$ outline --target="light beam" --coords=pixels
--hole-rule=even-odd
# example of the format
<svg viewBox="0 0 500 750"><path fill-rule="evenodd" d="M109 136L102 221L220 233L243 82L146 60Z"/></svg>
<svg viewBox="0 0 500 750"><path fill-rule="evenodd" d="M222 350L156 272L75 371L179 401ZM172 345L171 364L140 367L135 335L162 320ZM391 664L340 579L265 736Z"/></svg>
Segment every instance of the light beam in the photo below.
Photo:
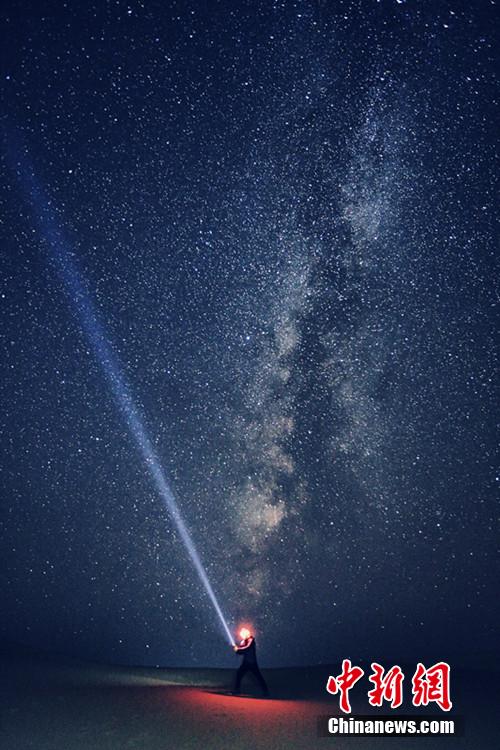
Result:
<svg viewBox="0 0 500 750"><path fill-rule="evenodd" d="M91 298L86 288L69 243L57 220L57 211L48 195L44 192L25 156L19 151L13 157L12 150L9 155L22 188L32 206L35 218L50 253L50 257L62 281L67 295L76 312L79 321L109 384L117 406L144 461L155 486L178 532L202 584L214 608L224 632L230 644L234 645L233 638L190 533L183 518L135 403L118 359L112 350Z"/></svg>

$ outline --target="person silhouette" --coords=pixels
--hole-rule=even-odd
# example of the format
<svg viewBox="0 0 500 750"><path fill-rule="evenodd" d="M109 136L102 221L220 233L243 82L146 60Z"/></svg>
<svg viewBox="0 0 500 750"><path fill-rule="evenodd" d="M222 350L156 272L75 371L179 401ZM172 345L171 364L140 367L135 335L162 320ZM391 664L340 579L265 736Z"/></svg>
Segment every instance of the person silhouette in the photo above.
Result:
<svg viewBox="0 0 500 750"><path fill-rule="evenodd" d="M269 697L269 693L267 685L258 666L256 652L256 643L254 637L247 628L241 628L239 632L240 642L233 647L236 654L243 656L242 661L236 673L234 688L233 693L237 696L240 692L241 682L244 676L248 673L252 673L259 685L265 697Z"/></svg>

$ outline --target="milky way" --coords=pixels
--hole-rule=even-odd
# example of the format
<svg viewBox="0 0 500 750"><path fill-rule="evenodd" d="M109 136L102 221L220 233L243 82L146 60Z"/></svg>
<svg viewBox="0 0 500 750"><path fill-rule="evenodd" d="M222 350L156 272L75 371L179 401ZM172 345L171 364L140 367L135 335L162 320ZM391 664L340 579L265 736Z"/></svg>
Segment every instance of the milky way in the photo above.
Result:
<svg viewBox="0 0 500 750"><path fill-rule="evenodd" d="M494 172L495 154L492 4L385 2L215 3L209 10L195 3L102 3L48 10L7 3L3 89L7 115L4 139L15 132L44 183L137 404L230 624L253 622L264 662L278 664L338 660L345 656L467 659L493 650L496 528L495 405ZM1 303L2 484L0 574L3 601L2 630L6 636L102 658L156 664L231 664L231 655L198 581L117 411L101 370L45 255L32 211L7 167L2 184L3 228Z"/></svg>

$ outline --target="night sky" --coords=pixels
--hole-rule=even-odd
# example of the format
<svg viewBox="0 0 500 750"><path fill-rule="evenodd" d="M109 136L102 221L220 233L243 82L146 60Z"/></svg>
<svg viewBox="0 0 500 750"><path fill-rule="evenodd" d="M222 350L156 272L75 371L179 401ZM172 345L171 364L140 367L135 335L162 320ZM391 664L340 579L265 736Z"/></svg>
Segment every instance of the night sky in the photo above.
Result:
<svg viewBox="0 0 500 750"><path fill-rule="evenodd" d="M0 297L0 500L0 632L4 637L97 659L144 664L226 666L237 662L118 406L54 261L43 227L48 215L57 223L98 315L231 627L245 621L254 626L263 665L339 662L343 657L400 661L448 658L452 664L486 661L498 647L498 560L495 359L496 305L494 2L395 0L160 2L4 2L2 14L2 225ZM33 202L22 174L29 162L47 196Z"/></svg>

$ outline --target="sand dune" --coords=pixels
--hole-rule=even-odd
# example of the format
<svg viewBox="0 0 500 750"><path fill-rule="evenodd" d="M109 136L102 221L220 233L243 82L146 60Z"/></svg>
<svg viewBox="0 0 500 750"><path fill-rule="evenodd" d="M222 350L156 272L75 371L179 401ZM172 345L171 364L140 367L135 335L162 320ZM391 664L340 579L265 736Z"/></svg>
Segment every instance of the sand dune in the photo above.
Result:
<svg viewBox="0 0 500 750"><path fill-rule="evenodd" d="M245 696L235 697L228 694L233 672L213 669L155 669L102 665L10 649L2 655L0 746L3 750L171 750L196 749L209 750L274 748L278 749L341 748L399 748L403 742L405 749L442 747L487 749L494 746L498 729L495 725L498 700L497 676L472 672L456 676L454 682L455 712L464 718L465 734L462 738L433 737L405 738L323 738L318 736L317 725L319 715L339 715L338 702L323 691L329 667L300 668L265 671L272 693L271 700L260 699L249 682ZM369 714L366 695L353 696L353 713Z"/></svg>

